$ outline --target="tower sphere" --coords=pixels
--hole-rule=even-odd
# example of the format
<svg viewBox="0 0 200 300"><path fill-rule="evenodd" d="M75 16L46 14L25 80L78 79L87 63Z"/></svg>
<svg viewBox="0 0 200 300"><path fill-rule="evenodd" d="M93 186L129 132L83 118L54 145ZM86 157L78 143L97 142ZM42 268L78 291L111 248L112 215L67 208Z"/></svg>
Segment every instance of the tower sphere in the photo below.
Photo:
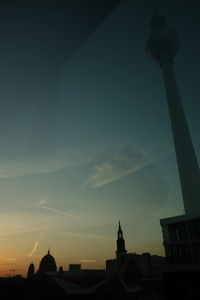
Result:
<svg viewBox="0 0 200 300"><path fill-rule="evenodd" d="M151 21L150 26L151 24L152 32L147 42L146 49L148 56L149 56L154 59L158 62L161 63L163 59L168 59L173 60L173 59L178 51L180 43L180 41L178 35L172 30L167 27L166 19L162 16L155 16Z"/></svg>

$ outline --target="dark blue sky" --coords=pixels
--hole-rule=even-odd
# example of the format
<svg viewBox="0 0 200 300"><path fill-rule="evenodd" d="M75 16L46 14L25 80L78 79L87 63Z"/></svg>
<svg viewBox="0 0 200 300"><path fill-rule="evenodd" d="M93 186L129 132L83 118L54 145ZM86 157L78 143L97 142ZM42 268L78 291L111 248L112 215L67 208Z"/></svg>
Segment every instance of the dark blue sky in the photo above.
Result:
<svg viewBox="0 0 200 300"><path fill-rule="evenodd" d="M5 245L0 254L5 259L14 259L19 268L23 268L30 259L37 261L50 244L60 263L64 260L70 262L91 261L91 266L103 266L104 259L114 256L115 246L115 234L118 218L122 220L128 251L162 253L162 240L159 219L182 213L183 209L176 163L163 83L159 66L147 57L145 51L146 41L150 33L149 22L152 16L152 1L123 1L100 23L102 16L110 10L111 4L119 1L83 1L72 1L30 3L17 2L0 4L0 37L1 41L0 56L0 107L0 183L1 187L0 202L2 225L0 236ZM181 40L181 48L175 60L175 70L187 118L198 157L200 159L199 111L200 29L199 22L200 7L198 1L189 2L175 1L159 1L160 11L166 16L169 26L178 32ZM16 254L12 249L16 247Z"/></svg>

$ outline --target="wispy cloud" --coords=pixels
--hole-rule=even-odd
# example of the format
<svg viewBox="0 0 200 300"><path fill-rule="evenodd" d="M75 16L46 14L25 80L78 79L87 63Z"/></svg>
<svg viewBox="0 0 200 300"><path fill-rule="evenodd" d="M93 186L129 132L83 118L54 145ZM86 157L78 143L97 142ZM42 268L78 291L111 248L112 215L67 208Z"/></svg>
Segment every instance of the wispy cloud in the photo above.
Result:
<svg viewBox="0 0 200 300"><path fill-rule="evenodd" d="M41 206L47 203L48 202L48 198L42 198L38 200L35 204L35 206Z"/></svg>
<svg viewBox="0 0 200 300"><path fill-rule="evenodd" d="M0 178L7 178L20 177L28 175L33 175L43 173L47 173L56 171L65 168L81 164L89 161L89 157L85 154L70 150L66 149L61 150L47 153L46 153L37 157L24 158L19 160L6 160L0 161Z"/></svg>
<svg viewBox="0 0 200 300"><path fill-rule="evenodd" d="M35 207L39 207L39 208L53 212L57 214L58 214L70 217L77 219L80 219L80 217L76 215L68 213L62 210L60 210L44 205L45 204L48 202L48 199L44 198L45 199L41 199L38 201L39 202L33 203L26 201L22 200L20 201L26 204L26 205L30 205Z"/></svg>
<svg viewBox="0 0 200 300"><path fill-rule="evenodd" d="M159 160L167 156L172 153L172 151L168 152L156 157L148 158L143 152L135 150L131 148L123 148L118 151L109 155L101 160L95 163L91 167L91 171L89 176L83 185L84 187L89 186L94 188L102 186L109 183L120 179L128 175L138 171L147 166L154 163Z"/></svg>
<svg viewBox="0 0 200 300"><path fill-rule="evenodd" d="M16 259L11 258L13 259L7 259L3 258L5 259L0 259L0 265L11 265L16 264Z"/></svg>
<svg viewBox="0 0 200 300"><path fill-rule="evenodd" d="M97 260L85 259L80 259L80 262L83 263L95 263L96 261Z"/></svg>

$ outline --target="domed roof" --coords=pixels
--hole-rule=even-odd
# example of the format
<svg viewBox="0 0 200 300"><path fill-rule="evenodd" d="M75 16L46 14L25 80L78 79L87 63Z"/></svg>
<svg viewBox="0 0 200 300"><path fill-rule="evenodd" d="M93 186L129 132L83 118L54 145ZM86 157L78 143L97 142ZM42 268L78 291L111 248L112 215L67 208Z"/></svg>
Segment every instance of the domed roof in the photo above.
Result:
<svg viewBox="0 0 200 300"><path fill-rule="evenodd" d="M41 259L39 267L39 271L46 272L58 271L57 270L57 268L56 263L54 257L50 254L50 250L48 250L48 253Z"/></svg>

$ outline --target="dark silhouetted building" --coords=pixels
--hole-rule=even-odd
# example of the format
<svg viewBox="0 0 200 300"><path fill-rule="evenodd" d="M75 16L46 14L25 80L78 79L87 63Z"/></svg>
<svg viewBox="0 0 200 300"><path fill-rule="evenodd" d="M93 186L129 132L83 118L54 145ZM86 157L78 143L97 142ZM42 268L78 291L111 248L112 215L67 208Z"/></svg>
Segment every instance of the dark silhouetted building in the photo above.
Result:
<svg viewBox="0 0 200 300"><path fill-rule="evenodd" d="M33 263L32 262L29 266L27 274L27 278L33 278L35 274L35 268Z"/></svg>
<svg viewBox="0 0 200 300"><path fill-rule="evenodd" d="M116 242L117 244L116 257L119 263L123 263L126 255L127 254L127 250L125 248L125 241L123 237L123 231L122 231L120 222L119 220L119 225L117 235L117 240Z"/></svg>
<svg viewBox="0 0 200 300"><path fill-rule="evenodd" d="M41 260L39 265L39 269L38 272L56 272L57 270L56 262L55 261L54 257L50 254L50 250L48 250L48 252Z"/></svg>
<svg viewBox="0 0 200 300"><path fill-rule="evenodd" d="M146 279L153 278L162 279L164 269L165 265L165 258L157 255L152 255L149 253L138 254L134 253L127 253L127 250L125 248L125 241L123 236L123 232L121 228L121 224L119 223L118 231L117 236L117 242L116 259L112 259L106 260L106 276L109 277L113 275L114 273L118 272L121 276L125 283L129 286L129 285L138 284L142 278Z"/></svg>
<svg viewBox="0 0 200 300"><path fill-rule="evenodd" d="M55 260L49 251L41 260L38 272L25 283L25 289L33 291L33 300L38 292L41 300L43 294L48 295L49 299L54 299L56 293L59 296L61 300L69 299L73 300L80 299L136 299L144 299L141 298L149 295L150 288L145 285L142 280L144 276L141 271L139 265L142 265L142 260L138 257L145 257L146 260L143 259L143 264L150 265L150 254L144 254L140 256L136 254L127 253L125 246L125 241L120 222L119 225L117 235L117 242L116 259L106 261L106 270L85 269L81 269L81 264L70 264L67 272L61 266L57 272ZM32 263L29 268L29 274L34 274Z"/></svg>
<svg viewBox="0 0 200 300"><path fill-rule="evenodd" d="M63 272L63 268L64 267L60 266L58 272L61 273Z"/></svg>
<svg viewBox="0 0 200 300"><path fill-rule="evenodd" d="M69 264L69 271L80 270L81 270L81 264Z"/></svg>

